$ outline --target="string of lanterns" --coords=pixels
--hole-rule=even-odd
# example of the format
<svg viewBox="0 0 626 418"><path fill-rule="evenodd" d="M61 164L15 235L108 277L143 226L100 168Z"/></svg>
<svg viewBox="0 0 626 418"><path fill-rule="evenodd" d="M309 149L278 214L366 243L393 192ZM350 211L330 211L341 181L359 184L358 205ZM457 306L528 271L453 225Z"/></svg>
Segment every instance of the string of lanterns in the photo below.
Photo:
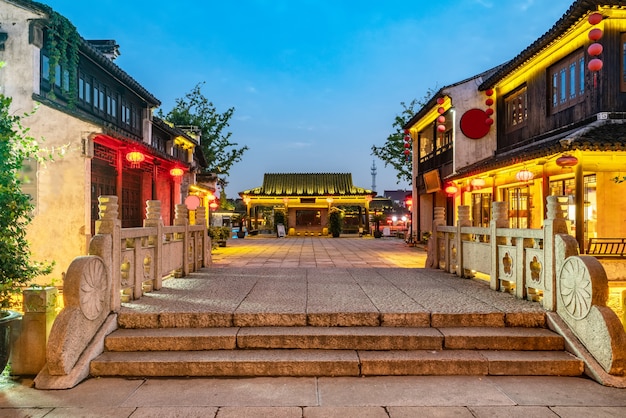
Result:
<svg viewBox="0 0 626 418"><path fill-rule="evenodd" d="M409 160L409 156L411 152L410 147L411 149L411 139L410 132L408 129L404 131L404 154L406 158L407 163Z"/></svg>
<svg viewBox="0 0 626 418"><path fill-rule="evenodd" d="M589 31L588 36L592 43L587 50L588 54L593 58L588 63L588 69L594 73L594 89L597 85L597 72L601 70L603 66L603 60L597 57L603 53L603 45L597 42L603 37L603 31L599 28L593 28ZM592 26L596 26L603 20L603 16L600 13L596 12L589 15L588 21Z"/></svg>
<svg viewBox="0 0 626 418"><path fill-rule="evenodd" d="M142 162L146 160L145 154L140 151L136 150L132 150L126 154L125 158L130 164L130 168L136 169L140 167ZM176 178L183 177L185 170L179 167L173 167L169 172L172 177Z"/></svg>

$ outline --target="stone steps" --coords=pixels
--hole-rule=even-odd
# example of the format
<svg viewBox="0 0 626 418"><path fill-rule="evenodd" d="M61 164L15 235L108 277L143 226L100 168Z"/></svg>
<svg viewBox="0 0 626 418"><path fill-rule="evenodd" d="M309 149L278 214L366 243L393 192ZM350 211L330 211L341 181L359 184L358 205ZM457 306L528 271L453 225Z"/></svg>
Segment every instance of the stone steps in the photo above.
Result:
<svg viewBox="0 0 626 418"><path fill-rule="evenodd" d="M564 351L564 341L559 335L542 328L490 327L413 328L409 327L305 327L156 328L148 329L118 329L105 339L105 352L91 363L91 375L96 376L362 376L389 375L553 375L578 376L583 374L583 362Z"/></svg>

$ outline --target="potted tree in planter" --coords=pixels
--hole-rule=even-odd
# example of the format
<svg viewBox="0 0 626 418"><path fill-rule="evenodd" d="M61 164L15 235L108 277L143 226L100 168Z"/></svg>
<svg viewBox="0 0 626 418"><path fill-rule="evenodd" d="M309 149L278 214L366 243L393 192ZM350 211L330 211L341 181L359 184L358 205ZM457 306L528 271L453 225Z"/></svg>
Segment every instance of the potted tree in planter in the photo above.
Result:
<svg viewBox="0 0 626 418"><path fill-rule="evenodd" d="M334 238L339 237L341 233L342 229L342 215L339 209L333 207L330 211L329 218L329 231Z"/></svg>
<svg viewBox="0 0 626 418"><path fill-rule="evenodd" d="M0 93L0 371L4 370L10 354L10 328L13 321L20 318L21 314L9 309L14 306L16 295L36 277L50 273L52 265L32 261L28 242L26 238L27 228L32 219L33 206L30 196L22 191L20 175L26 159L40 159L39 154L40 150L36 141L27 135L28 129L23 127L21 121L22 117L13 115L9 110L12 99Z"/></svg>
<svg viewBox="0 0 626 418"><path fill-rule="evenodd" d="M380 238L382 237L382 233L379 228L380 228L380 222L384 221L387 217L382 213L374 213L376 214L372 215L372 220L375 224L374 237L376 238Z"/></svg>

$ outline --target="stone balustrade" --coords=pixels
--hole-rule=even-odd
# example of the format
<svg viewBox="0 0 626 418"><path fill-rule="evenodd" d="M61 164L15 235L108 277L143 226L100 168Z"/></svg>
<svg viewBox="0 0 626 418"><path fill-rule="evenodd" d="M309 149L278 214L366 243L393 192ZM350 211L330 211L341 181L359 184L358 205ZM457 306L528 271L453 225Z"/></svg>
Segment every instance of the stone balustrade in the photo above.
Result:
<svg viewBox="0 0 626 418"><path fill-rule="evenodd" d="M609 289L607 277L601 263L594 257L579 254L577 242L569 233L569 228L565 219L566 197L548 196L547 201L547 216L541 229L520 229L508 228L506 202L493 202L490 227L470 227L469 206L459 206L456 226L446 226L444 208L436 208L435 212L433 242L429 244L427 267L439 268L462 277L487 276L492 290L510 292L516 296L541 303L546 310L556 312L586 350L609 376L626 376L626 331L614 311L607 307Z"/></svg>
<svg viewBox="0 0 626 418"><path fill-rule="evenodd" d="M172 276L185 276L194 271L210 265L210 241L207 233L205 208L200 207L196 210L195 225L189 225L189 211L185 205L176 205L174 226L164 226L161 217L161 202L153 200L147 202L144 226L137 228L121 228L121 222L118 218L118 204L116 196L100 196L99 201L99 219L96 223L96 235L91 239L88 255L78 257L71 262L64 279L64 308L57 317L50 332L46 351L47 363L35 380L36 387L44 389L63 389L73 387L89 375L89 362L104 350L104 337L117 328L117 314L124 300L139 299L145 292L161 288L163 279Z"/></svg>

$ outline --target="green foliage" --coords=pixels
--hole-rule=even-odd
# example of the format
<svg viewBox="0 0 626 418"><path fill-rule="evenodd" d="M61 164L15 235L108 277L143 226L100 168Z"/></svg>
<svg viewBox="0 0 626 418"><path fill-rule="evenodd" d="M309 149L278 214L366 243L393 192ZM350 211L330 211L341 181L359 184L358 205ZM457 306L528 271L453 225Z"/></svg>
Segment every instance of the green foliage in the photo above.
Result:
<svg viewBox="0 0 626 418"><path fill-rule="evenodd" d="M214 244L219 241L224 241L230 238L231 228L226 226L210 226L208 230L209 236Z"/></svg>
<svg viewBox="0 0 626 418"><path fill-rule="evenodd" d="M403 126L404 127L421 107L425 106L430 99L435 94L435 90L429 89L421 100L413 99L408 105L404 102L400 102L403 109L401 113L395 117L394 123L391 125L396 130L388 136L384 144L379 147L375 145L371 146L372 154L384 162L385 166L391 166L396 170L397 184L404 180L412 184L412 163L411 158L407 158L405 154Z"/></svg>
<svg viewBox="0 0 626 418"><path fill-rule="evenodd" d="M333 237L338 237L341 233L343 228L343 224L342 219L343 218L342 213L339 209L332 207L329 216L329 231Z"/></svg>
<svg viewBox="0 0 626 418"><path fill-rule="evenodd" d="M67 70L69 79L67 85L63 82L61 84L62 88L68 87L67 93L68 107L74 107L77 95L76 91L79 59L79 49L80 37L74 25L67 19L51 9L48 11L50 18L48 26L46 47L48 51L50 61L48 77L52 86L54 86L57 68L58 65ZM52 87L49 94L50 98L55 99L54 88Z"/></svg>
<svg viewBox="0 0 626 418"><path fill-rule="evenodd" d="M178 98L174 108L166 115L160 109L157 116L178 126L191 126L198 127L201 131L200 146L208 162L208 166L204 171L218 174L222 186L226 183L224 178L228 176L233 165L241 160L244 152L248 150L247 146L238 147L237 143L231 141L232 133L225 131L234 112L234 108L230 108L223 113L219 113L213 104L202 94L201 87L203 83L199 83L188 93L182 98Z"/></svg>
<svg viewBox="0 0 626 418"><path fill-rule="evenodd" d="M41 159L40 155L41 151L36 140L28 135L28 129L22 125L22 118L29 115L19 116L12 115L9 109L13 99L0 94L0 310L10 307L11 300L14 295L20 293L22 287L27 285L36 277L50 273L53 264L32 261L28 242L26 238L27 228L32 220L33 205L30 196L22 192L21 188L20 173L27 159Z"/></svg>

